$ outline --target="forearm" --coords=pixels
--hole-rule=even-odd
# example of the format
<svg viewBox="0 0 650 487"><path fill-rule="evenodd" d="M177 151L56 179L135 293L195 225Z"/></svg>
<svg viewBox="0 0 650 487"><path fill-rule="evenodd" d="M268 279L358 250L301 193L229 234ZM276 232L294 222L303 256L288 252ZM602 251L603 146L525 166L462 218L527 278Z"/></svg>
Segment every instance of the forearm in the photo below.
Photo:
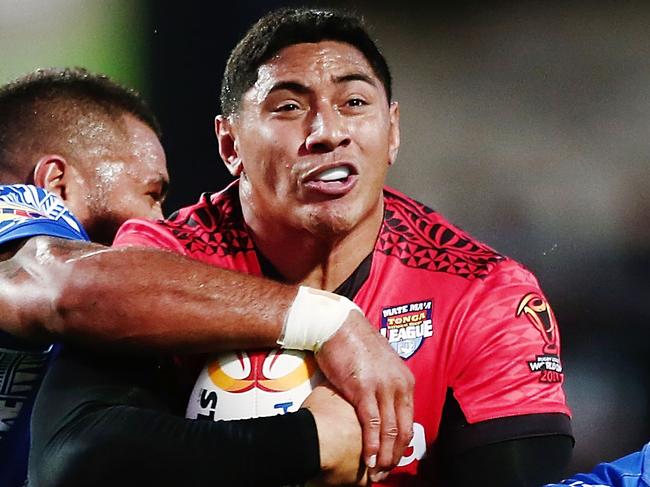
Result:
<svg viewBox="0 0 650 487"><path fill-rule="evenodd" d="M113 343L189 352L199 352L246 347L263 347L274 346L281 332L284 318L296 292L294 288L267 280L206 265L169 252L151 249L128 248L116 250L112 249L98 255L77 260L57 304L58 316L65 327L66 336L81 339L102 339ZM94 324L90 330L85 324L89 322Z"/></svg>
<svg viewBox="0 0 650 487"><path fill-rule="evenodd" d="M17 335L41 338L45 336L60 337L84 343L100 343L189 352L200 352L243 347L273 346L281 332L285 315L296 293L296 288L271 281L210 266L170 252L141 248L112 249L85 243L42 238L37 242L28 242L14 258L1 264L3 284L0 294L0 302L8 312L0 320L1 328Z"/></svg>
<svg viewBox="0 0 650 487"><path fill-rule="evenodd" d="M305 452L310 451L318 458L317 449L309 449L302 440L305 435L298 430L313 420L305 409L289 416L218 422L192 421L174 417L161 417L154 412L116 406L90 412L74 425L74 436L68 436L63 433L48 445L30 469L30 477L34 486L68 487L92 485L97 486L140 486L144 485L175 486L286 485L304 481L318 473L318 464L313 461L295 461L306 457ZM122 433L115 431L116 425L123 429Z"/></svg>
<svg viewBox="0 0 650 487"><path fill-rule="evenodd" d="M148 385L146 366L118 358L92 357L74 352L64 351L62 357L55 363L40 392L33 416L33 442L30 460L30 479L35 486L118 485L170 485L276 485L301 482L315 475L319 468L318 442L313 417L305 410L292 415L228 422L192 421L170 414L168 405Z"/></svg>

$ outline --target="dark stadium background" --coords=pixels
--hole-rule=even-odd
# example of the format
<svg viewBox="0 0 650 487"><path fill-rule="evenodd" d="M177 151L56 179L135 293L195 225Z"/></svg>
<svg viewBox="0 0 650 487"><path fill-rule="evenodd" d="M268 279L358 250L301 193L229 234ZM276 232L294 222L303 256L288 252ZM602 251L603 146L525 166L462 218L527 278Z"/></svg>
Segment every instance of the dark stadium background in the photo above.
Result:
<svg viewBox="0 0 650 487"><path fill-rule="evenodd" d="M537 274L561 324L568 401L573 409L576 446L571 471L589 469L597 462L626 454L650 440L650 217L650 6L642 2L457 1L432 3L375 1L327 2L357 9L367 18L394 71L395 97L402 105L402 149L389 183L439 210L467 231L528 266ZM18 0L0 0L0 73L2 82L40 64L85 64L140 88L160 117L173 182L166 212L195 201L201 192L217 190L230 180L218 157L211 124L218 111L219 81L226 57L240 35L258 15L287 1L183 2L87 0L83 5L96 4L107 26L66 20L58 30L46 29L48 20L36 9L21 15ZM75 42L48 58L39 45L61 45L68 29L90 29L83 56ZM80 0L55 0L65 9L79 8ZM21 35L31 28L27 42Z"/></svg>

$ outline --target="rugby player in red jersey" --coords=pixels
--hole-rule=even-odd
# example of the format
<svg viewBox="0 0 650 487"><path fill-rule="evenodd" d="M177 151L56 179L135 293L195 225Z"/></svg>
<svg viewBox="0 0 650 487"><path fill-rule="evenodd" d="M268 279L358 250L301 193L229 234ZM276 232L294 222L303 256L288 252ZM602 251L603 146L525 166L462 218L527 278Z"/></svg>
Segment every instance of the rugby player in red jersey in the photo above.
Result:
<svg viewBox="0 0 650 487"><path fill-rule="evenodd" d="M519 264L480 243L425 206L383 185L388 166L395 160L399 143L399 106L392 101L390 73L384 59L358 19L329 10L290 9L271 13L260 20L235 48L227 66L222 89L222 115L215 122L221 157L240 180L219 193L204 196L198 204L184 209L165 222L131 221L122 228L116 243L165 248L219 267L336 292L351 299L366 313L382 338L393 347L416 378L414 435L407 450L380 451L370 475L379 485L534 486L560 477L572 449L569 413L563 394L559 339L555 318L535 278ZM93 482L128 463L129 454L141 455L148 442L127 430L116 443L105 443L93 451L93 470L85 472ZM312 329L297 328L292 315L303 316L324 304L302 290L292 307L280 342L298 345ZM196 451L178 428L174 444L150 442L151 458L172 452L190 465ZM261 285L243 301L227 301L236 309L251 308L265 320L266 307L255 304L265 291ZM89 425L76 423L65 440L71 445L93 447L82 441ZM147 473L152 483L166 482L154 462L138 462L138 470ZM53 388L44 397L68 400L74 391ZM384 438L397 435L398 420L381 426ZM194 278L191 268L168 277L172 283ZM361 354L379 345L370 339L354 342ZM84 456L69 455L64 467L79 468ZM355 351L338 350L341 364L347 364ZM124 391L137 377L119 376ZM69 404L73 406L93 391L84 391ZM76 372L94 370L91 359ZM317 354L333 348L330 339ZM204 483L219 481L218 471ZM397 456L398 467L387 470ZM391 374L392 365L380 369ZM109 431L106 423L98 436ZM247 475L240 483L251 483Z"/></svg>
<svg viewBox="0 0 650 487"><path fill-rule="evenodd" d="M196 205L182 209L165 222L132 221L123 226L115 241L120 245L140 245L163 248L221 267L336 292L354 301L406 363L416 378L414 437L403 455L393 470L371 469L371 478L380 485L535 486L560 477L569 459L573 441L564 393L558 329L550 307L534 276L518 263L480 243L425 206L384 185L385 175L399 148L399 107L392 99L390 73L385 60L358 18L328 10L287 9L270 13L252 27L230 55L222 86L222 113L215 122L221 157L238 181L218 193L203 196ZM289 325L284 340L301 341ZM383 452L377 460L381 466L389 462L390 452ZM359 350L375 345L359 343ZM340 361L351 359L341 351Z"/></svg>

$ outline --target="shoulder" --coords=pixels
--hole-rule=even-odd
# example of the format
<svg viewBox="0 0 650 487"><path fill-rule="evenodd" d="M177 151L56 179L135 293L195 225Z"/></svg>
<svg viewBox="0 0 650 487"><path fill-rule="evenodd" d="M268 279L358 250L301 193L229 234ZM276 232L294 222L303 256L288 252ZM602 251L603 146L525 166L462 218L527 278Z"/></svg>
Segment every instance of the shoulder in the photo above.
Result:
<svg viewBox="0 0 650 487"><path fill-rule="evenodd" d="M384 188L385 214L376 249L387 255L395 257L407 266L456 275L468 279L482 279L488 276L499 263L511 260L479 241L448 221L440 214L423 204L391 188Z"/></svg>
<svg viewBox="0 0 650 487"><path fill-rule="evenodd" d="M81 224L57 196L35 186L18 184L16 185L0 185L0 244L13 240L40 235L45 235L74 240L89 240Z"/></svg>
<svg viewBox="0 0 650 487"><path fill-rule="evenodd" d="M215 193L203 193L198 202L175 212L168 218L160 223L171 229L183 230L189 232L199 230L210 231L219 230L225 228L244 227L236 184L231 184L222 191Z"/></svg>
<svg viewBox="0 0 650 487"><path fill-rule="evenodd" d="M229 253L253 249L253 244L245 225L238 196L237 185L233 183L221 192L203 195L198 203L178 211L162 223L188 250L209 253Z"/></svg>
<svg viewBox="0 0 650 487"><path fill-rule="evenodd" d="M219 193L204 193L196 204L178 210L167 219L154 222L139 220L130 220L122 226L116 237L115 245L132 245L161 246L188 254L198 253L207 255L218 254L228 254L253 249L253 244L243 220L237 192L237 185L233 183Z"/></svg>

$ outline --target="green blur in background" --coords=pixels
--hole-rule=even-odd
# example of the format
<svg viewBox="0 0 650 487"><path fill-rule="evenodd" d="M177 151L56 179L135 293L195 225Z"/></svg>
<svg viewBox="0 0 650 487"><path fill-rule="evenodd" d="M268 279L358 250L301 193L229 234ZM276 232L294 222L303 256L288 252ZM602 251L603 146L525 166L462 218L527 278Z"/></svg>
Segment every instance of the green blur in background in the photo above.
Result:
<svg viewBox="0 0 650 487"><path fill-rule="evenodd" d="M40 67L82 66L94 72L103 73L128 86L137 89L147 98L150 92L147 75L150 68L146 33L149 23L145 2L122 0L0 0L0 83L4 83Z"/></svg>

